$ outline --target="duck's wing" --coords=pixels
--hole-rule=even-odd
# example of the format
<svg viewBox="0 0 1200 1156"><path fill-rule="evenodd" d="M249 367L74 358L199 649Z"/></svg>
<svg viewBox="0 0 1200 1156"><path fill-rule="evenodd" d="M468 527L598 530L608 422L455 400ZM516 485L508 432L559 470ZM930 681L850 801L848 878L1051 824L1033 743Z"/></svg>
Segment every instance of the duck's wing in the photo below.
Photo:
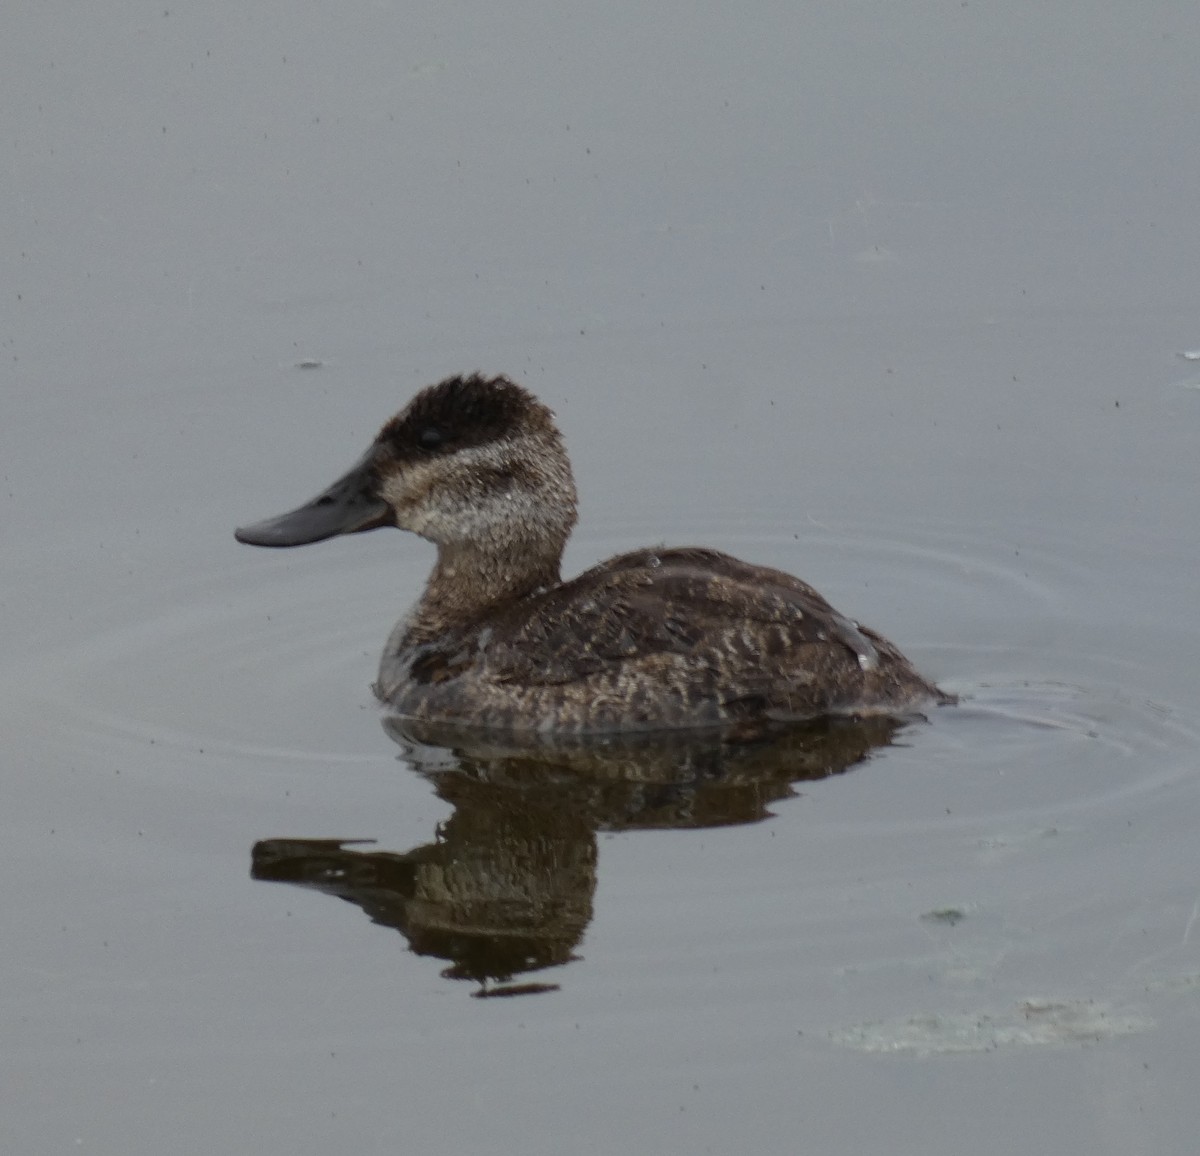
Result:
<svg viewBox="0 0 1200 1156"><path fill-rule="evenodd" d="M698 549L642 550L615 558L524 605L521 612L495 621L488 645L490 675L498 681L532 685L560 685L587 679L602 671L651 664L664 656L678 656L699 672L709 669L723 685L751 695L794 671L796 679L826 673L831 663L855 673L876 666L886 642L837 613L816 590L786 573L750 565L716 551Z"/></svg>

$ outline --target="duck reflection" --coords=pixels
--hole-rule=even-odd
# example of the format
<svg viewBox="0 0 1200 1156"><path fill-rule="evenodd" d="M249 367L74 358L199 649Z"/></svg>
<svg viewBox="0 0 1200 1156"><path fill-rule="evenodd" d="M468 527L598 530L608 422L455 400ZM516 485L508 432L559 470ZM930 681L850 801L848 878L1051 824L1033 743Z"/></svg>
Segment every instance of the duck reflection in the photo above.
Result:
<svg viewBox="0 0 1200 1156"><path fill-rule="evenodd" d="M592 917L599 832L713 827L758 822L772 803L796 794L794 783L840 774L891 742L902 723L884 717L827 719L769 734L693 733L530 739L521 745L443 725L388 718L384 725L408 764L431 782L437 794L455 809L431 842L403 853L367 849L357 840L281 838L257 842L252 851L252 877L315 889L358 905L375 923L401 931L414 952L450 961L443 976L477 982L476 996L514 995L555 989L553 984L512 982L517 977L570 962Z"/></svg>

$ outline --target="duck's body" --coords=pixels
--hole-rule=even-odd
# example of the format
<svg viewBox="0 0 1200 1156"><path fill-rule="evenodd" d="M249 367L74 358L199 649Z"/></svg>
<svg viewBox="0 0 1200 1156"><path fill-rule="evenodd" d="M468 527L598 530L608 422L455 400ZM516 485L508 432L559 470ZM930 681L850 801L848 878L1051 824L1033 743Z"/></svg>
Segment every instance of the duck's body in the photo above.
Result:
<svg viewBox="0 0 1200 1156"><path fill-rule="evenodd" d="M554 585L498 607L485 616L423 641L425 631L414 637L413 617L398 624L384 652L376 694L401 714L421 720L463 719L487 728L577 732L740 724L757 719L794 720L835 713L906 711L938 694L889 642L841 617L814 589L785 573L753 566L710 549L643 550L611 559L568 582Z"/></svg>
<svg viewBox="0 0 1200 1156"><path fill-rule="evenodd" d="M239 540L261 545L296 545L388 524L412 530L438 544L439 557L423 596L392 633L382 658L376 694L402 717L499 730L576 733L730 725L856 713L903 714L949 698L922 677L890 642L837 613L812 587L789 575L704 549L643 550L611 559L564 584L559 576L562 551L575 519L575 492L566 455L549 410L507 379L455 378L425 390L387 424L357 467L318 498L294 512L238 531Z"/></svg>

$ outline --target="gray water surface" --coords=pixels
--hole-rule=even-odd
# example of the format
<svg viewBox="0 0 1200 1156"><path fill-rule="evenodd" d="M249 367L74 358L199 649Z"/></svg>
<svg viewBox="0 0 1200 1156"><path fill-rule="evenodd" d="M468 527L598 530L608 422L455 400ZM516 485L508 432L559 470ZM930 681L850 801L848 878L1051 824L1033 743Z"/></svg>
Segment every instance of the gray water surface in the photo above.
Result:
<svg viewBox="0 0 1200 1156"><path fill-rule="evenodd" d="M0 1147L11 1153L640 1152L1185 1153L1195 1145L1200 1004L1200 638L1198 486L1200 299L1199 15L1191 2L1043 6L1005 3L838 6L505 6L26 6L7 17L0 83L3 419L0 425L4 919ZM610 752L605 760L442 749L387 730L369 691L380 646L432 564L429 544L388 530L281 554L237 546L232 528L305 500L351 464L382 422L423 384L475 368L520 379L556 409L577 470L583 513L565 570L647 543L705 544L804 576L845 613L884 632L963 702L892 734L834 735L782 750Z"/></svg>

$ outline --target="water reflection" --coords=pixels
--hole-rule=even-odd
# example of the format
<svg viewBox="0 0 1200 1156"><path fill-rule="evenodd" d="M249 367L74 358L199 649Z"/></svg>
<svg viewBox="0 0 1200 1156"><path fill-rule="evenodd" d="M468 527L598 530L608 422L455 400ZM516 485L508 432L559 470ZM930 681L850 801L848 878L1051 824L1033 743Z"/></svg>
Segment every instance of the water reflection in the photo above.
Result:
<svg viewBox="0 0 1200 1156"><path fill-rule="evenodd" d="M439 726L388 719L384 725L411 767L427 778L455 812L437 828L434 841L402 853L363 849L360 841L273 838L254 845L251 876L315 889L357 905L376 923L402 932L414 952L450 961L444 977L476 981L480 997L553 990L555 984L513 983L515 977L570 962L593 915L598 832L711 827L755 822L767 816L769 804L795 794L794 783L840 774L892 740L901 723L886 718L827 720L748 740L735 734L680 734L543 740L517 746Z"/></svg>

